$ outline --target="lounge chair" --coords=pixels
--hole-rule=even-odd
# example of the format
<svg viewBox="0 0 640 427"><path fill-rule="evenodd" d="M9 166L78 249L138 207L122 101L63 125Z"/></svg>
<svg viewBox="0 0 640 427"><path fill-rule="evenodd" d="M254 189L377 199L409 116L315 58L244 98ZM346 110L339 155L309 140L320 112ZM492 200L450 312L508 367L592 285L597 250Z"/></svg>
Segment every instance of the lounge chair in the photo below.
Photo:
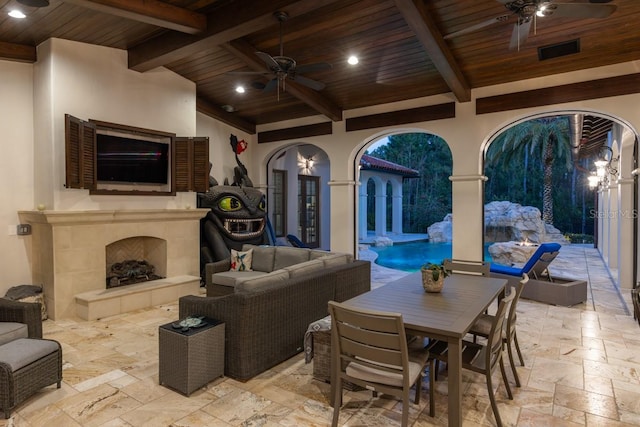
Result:
<svg viewBox="0 0 640 427"><path fill-rule="evenodd" d="M587 282L581 279L571 278L552 277L548 270L549 266L558 254L561 245L557 243L542 243L521 268L499 265L492 263L490 269L491 277L506 278L510 286L517 286L517 282L521 280L523 274L527 274L531 278L521 294L521 298L533 300L549 304L564 306L570 306L587 301Z"/></svg>
<svg viewBox="0 0 640 427"><path fill-rule="evenodd" d="M492 262L490 269L491 273L503 274L516 277L519 279L525 274L532 278L536 279L547 278L547 280L552 281L548 268L551 262L555 259L559 252L561 245L557 243L542 243L525 264L520 268L509 266L499 265Z"/></svg>

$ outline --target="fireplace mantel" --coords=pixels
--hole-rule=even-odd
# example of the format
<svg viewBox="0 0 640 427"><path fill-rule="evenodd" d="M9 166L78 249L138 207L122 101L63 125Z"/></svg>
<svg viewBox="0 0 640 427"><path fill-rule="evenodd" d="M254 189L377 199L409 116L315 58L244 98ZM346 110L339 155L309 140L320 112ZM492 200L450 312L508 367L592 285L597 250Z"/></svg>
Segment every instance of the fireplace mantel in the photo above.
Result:
<svg viewBox="0 0 640 427"><path fill-rule="evenodd" d="M49 316L54 319L72 318L77 316L75 296L89 292L101 292L105 290L106 266L105 247L113 242L131 237L146 236L166 240L167 260L166 272L167 278L179 276L192 276L194 282L199 280L200 219L206 215L209 209L141 209L135 210L42 211L18 211L21 222L32 224L31 246L32 250L31 264L33 283L43 284L44 296Z"/></svg>
<svg viewBox="0 0 640 427"><path fill-rule="evenodd" d="M165 221L188 220L199 219L205 216L209 209L146 209L142 210L98 210L76 211L54 211L50 210L36 211L18 211L21 220L31 223L43 223L55 225L114 223L121 222L156 221Z"/></svg>

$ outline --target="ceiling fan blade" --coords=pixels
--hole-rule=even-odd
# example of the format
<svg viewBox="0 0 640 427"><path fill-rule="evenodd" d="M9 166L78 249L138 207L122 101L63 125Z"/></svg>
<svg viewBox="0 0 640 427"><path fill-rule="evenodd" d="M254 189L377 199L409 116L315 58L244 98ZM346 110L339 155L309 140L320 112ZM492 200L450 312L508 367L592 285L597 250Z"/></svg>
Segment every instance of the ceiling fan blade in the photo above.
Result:
<svg viewBox="0 0 640 427"><path fill-rule="evenodd" d="M448 34L443 37L445 40L473 32L496 23L502 23L508 21L511 15L509 14L505 14L470 26L469 26L461 30Z"/></svg>
<svg viewBox="0 0 640 427"><path fill-rule="evenodd" d="M227 75L268 75L273 73L266 71L265 71L231 71L224 73Z"/></svg>
<svg viewBox="0 0 640 427"><path fill-rule="evenodd" d="M581 3L551 3L545 11L545 16L559 17L563 17L579 19L597 18L599 19L606 18L616 11L617 5Z"/></svg>
<svg viewBox="0 0 640 427"><path fill-rule="evenodd" d="M300 75L290 76L291 80L308 87L314 90L319 91L325 88L326 85L323 83Z"/></svg>
<svg viewBox="0 0 640 427"><path fill-rule="evenodd" d="M301 74L307 73L327 70L332 68L332 65L328 63L324 62L321 62L317 63L307 64L301 65L296 67L295 72L298 73L303 73Z"/></svg>
<svg viewBox="0 0 640 427"><path fill-rule="evenodd" d="M515 23L510 42L509 49L512 50L519 49L525 42L527 40L533 20L532 18L527 21Z"/></svg>
<svg viewBox="0 0 640 427"><path fill-rule="evenodd" d="M259 52L255 52L255 53L267 66L270 70L275 71L280 70L280 66L276 60L273 57L266 53L258 51Z"/></svg>
<svg viewBox="0 0 640 427"><path fill-rule="evenodd" d="M272 79L264 86L263 91L264 92L270 92L275 90L278 86L278 80L279 79L276 78Z"/></svg>

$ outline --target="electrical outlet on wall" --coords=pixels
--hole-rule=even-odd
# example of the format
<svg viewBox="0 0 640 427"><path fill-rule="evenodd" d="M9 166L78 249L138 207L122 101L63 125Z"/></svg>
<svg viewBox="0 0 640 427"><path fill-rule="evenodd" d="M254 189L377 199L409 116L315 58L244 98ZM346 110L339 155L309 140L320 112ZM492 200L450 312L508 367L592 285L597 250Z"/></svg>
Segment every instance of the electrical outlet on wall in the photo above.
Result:
<svg viewBox="0 0 640 427"><path fill-rule="evenodd" d="M20 235L30 235L31 233L31 225L29 224L18 224L17 227L17 234Z"/></svg>

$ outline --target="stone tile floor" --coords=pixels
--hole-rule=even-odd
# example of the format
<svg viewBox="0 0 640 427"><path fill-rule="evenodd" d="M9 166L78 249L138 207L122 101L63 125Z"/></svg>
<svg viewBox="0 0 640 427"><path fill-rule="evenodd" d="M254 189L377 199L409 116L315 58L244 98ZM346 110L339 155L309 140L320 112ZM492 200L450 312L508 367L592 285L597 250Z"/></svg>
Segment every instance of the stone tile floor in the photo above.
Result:
<svg viewBox="0 0 640 427"><path fill-rule="evenodd" d="M226 378L217 379L188 398L158 384L158 326L178 319L177 303L94 321L71 320L47 321L43 324L45 337L58 340L63 344L64 378L62 389L48 386L17 409L9 420L0 420L0 426L330 426L332 410L328 404L329 386L312 378L312 364L305 364L302 353L245 383ZM630 314L629 291L618 292L597 252L589 247L575 245L563 248L552 273L588 278L590 285L589 302L568 308L521 300L518 308L518 331L526 366L517 368L524 386L514 388L514 400L508 400L503 386L496 377L498 406L505 426L640 426L640 329ZM378 426L399 425L401 405L397 400L383 396L372 398L370 392L346 392L340 423L345 426ZM483 376L465 371L463 379L465 394L463 405L465 426L495 425ZM435 419L428 416L428 383L425 378L421 403L410 407L410 423L414 426L447 425L447 381L437 381ZM380 286L403 273L373 265L373 287ZM361 258L371 257L370 251L361 251Z"/></svg>

